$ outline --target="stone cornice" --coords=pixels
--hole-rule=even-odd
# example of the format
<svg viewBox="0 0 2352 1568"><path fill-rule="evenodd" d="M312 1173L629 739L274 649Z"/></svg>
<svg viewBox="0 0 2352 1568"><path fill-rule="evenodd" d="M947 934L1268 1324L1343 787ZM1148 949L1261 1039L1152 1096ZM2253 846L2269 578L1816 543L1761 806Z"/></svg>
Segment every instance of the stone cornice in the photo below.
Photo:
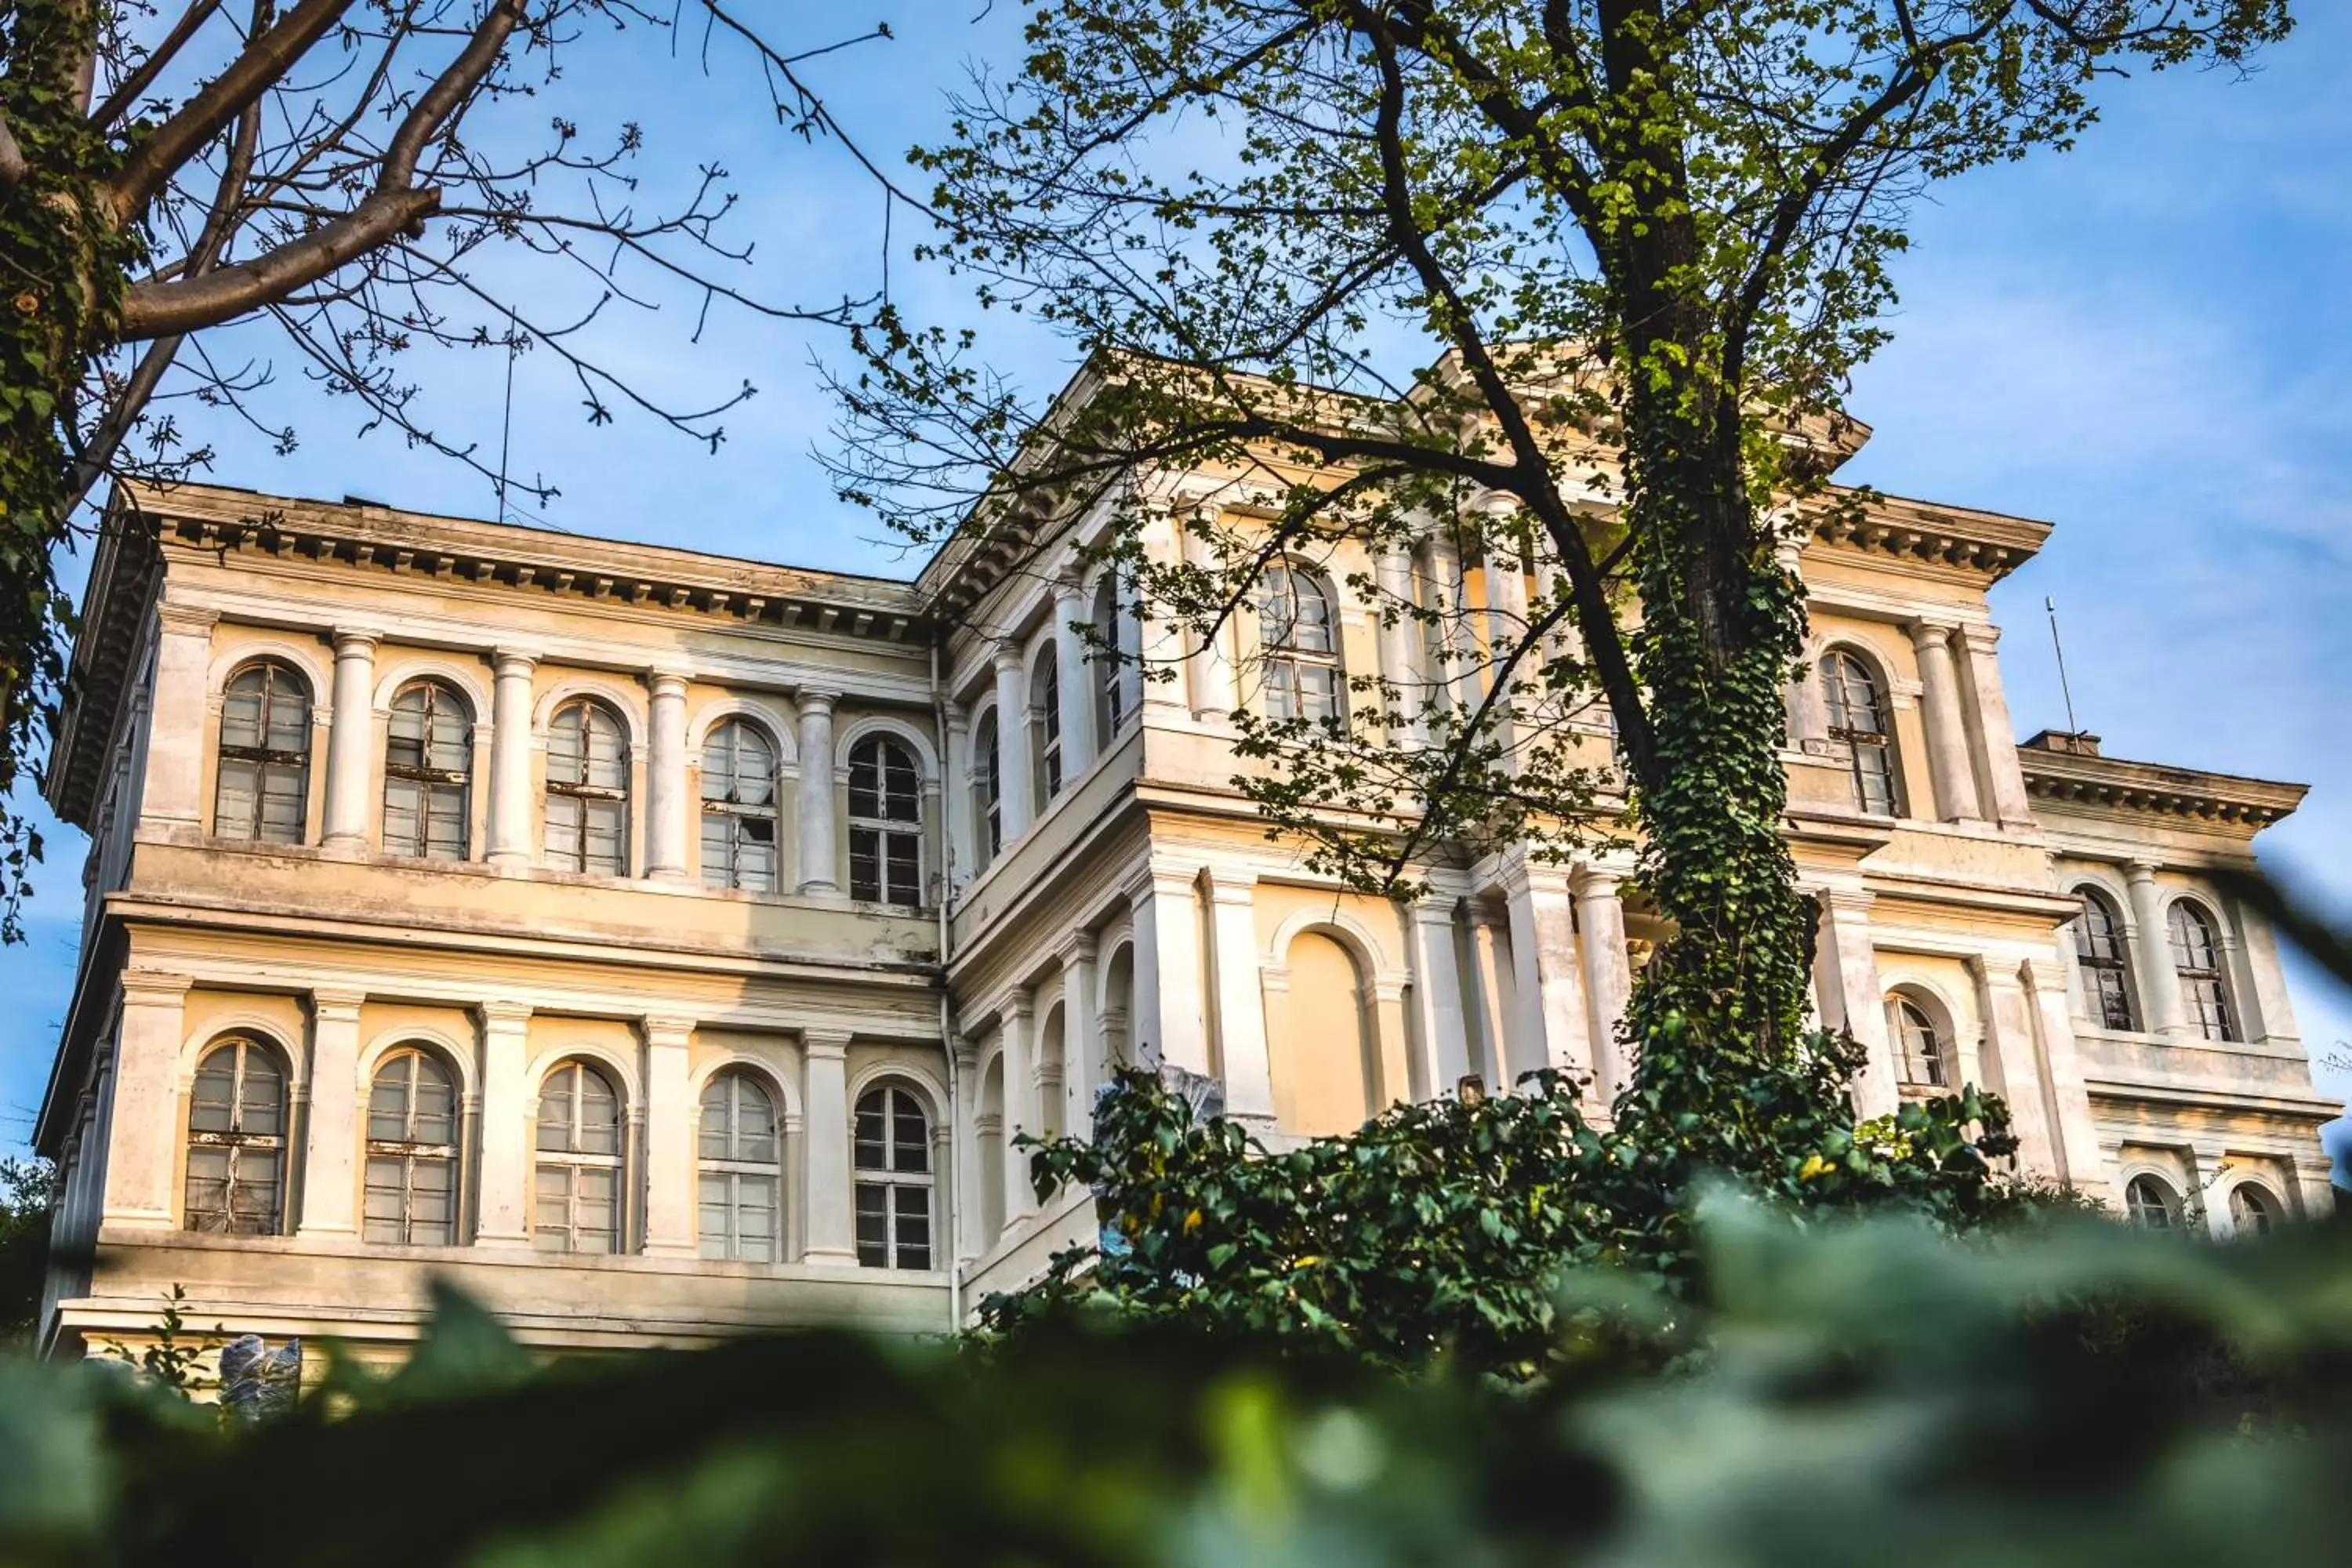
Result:
<svg viewBox="0 0 2352 1568"><path fill-rule="evenodd" d="M117 504L158 530L163 539L212 551L248 552L379 569L395 574L485 583L591 600L663 607L709 616L890 643L920 644L929 630L911 586L895 580L793 568L663 546L637 544L515 525L404 511L370 502L275 497L239 489L188 484L163 487L127 483Z"/></svg>
<svg viewBox="0 0 2352 1568"><path fill-rule="evenodd" d="M2000 513L1874 493L1864 499L1860 491L1834 486L1832 492L1861 505L1838 508L1815 521L1812 534L1820 542L1872 554L1957 570L1989 583L1999 581L2037 552L2052 531L2051 523Z"/></svg>
<svg viewBox="0 0 2352 1568"><path fill-rule="evenodd" d="M2172 818L2246 837L2293 813L2308 791L2305 785L2021 746L2018 752L2029 793L2038 800L2079 810L2118 812Z"/></svg>

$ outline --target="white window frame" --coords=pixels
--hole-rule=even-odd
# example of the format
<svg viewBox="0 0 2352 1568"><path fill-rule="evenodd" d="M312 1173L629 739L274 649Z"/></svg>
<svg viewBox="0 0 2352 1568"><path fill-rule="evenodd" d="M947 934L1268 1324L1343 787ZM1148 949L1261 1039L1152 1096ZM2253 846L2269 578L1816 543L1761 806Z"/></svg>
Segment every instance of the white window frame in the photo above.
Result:
<svg viewBox="0 0 2352 1568"><path fill-rule="evenodd" d="M285 1054L254 1036L232 1033L205 1047L192 1084L184 1131L187 1157L183 1186L183 1228L206 1234L243 1236L285 1235L291 1145L288 1135L291 1100L291 1074ZM226 1126L198 1129L201 1086L215 1060L224 1054L231 1055ZM262 1108L247 1104L249 1065L258 1058L276 1077L276 1095L268 1109L277 1131L254 1131L246 1126L250 1112ZM197 1155L219 1152L226 1173L221 1180L221 1208L198 1210L194 1199ZM237 1194L240 1188L267 1191L268 1203L262 1226L238 1225ZM240 1167L252 1160L266 1160L272 1173L267 1183L240 1180ZM221 1224L199 1223L200 1216L218 1219Z"/></svg>
<svg viewBox="0 0 2352 1568"><path fill-rule="evenodd" d="M461 1152L464 1114L461 1079L436 1054L416 1045L403 1045L383 1055L370 1078L368 1100L363 1107L363 1194L371 1199L381 1191L395 1194L400 1213L383 1218L401 1232L396 1237L373 1234L380 1222L362 1204L362 1239L376 1245L456 1246L460 1238L463 1192ZM446 1173L447 1214L441 1239L418 1239L417 1231L425 1224L414 1212L416 1170L436 1164ZM418 1136L417 1089L421 1067L439 1075L450 1096L446 1140L439 1142ZM374 1093L390 1072L405 1068L407 1075L404 1087L403 1137L378 1137ZM380 1185L375 1179L379 1162L396 1164L398 1186Z"/></svg>
<svg viewBox="0 0 2352 1568"><path fill-rule="evenodd" d="M536 1250L557 1254L595 1256L622 1253L628 1248L627 1149L629 1131L626 1097L609 1068L589 1058L573 1056L558 1061L541 1080L541 1103L533 1131L533 1177L530 1196L532 1245ZM593 1074L612 1095L614 1108L613 1152L582 1150L584 1076L575 1077L559 1089L557 1080L574 1071L580 1075ZM610 1245L602 1250L581 1246L582 1173L610 1171L612 1223ZM551 1228L541 1223L541 1174L557 1170L565 1173L565 1214L563 1225ZM565 1127L568 1148L549 1148L545 1141L549 1093L568 1094L571 1103ZM550 1245L550 1237L560 1238L560 1245Z"/></svg>
<svg viewBox="0 0 2352 1568"><path fill-rule="evenodd" d="M720 721L706 734L700 757L702 829L699 838L700 876L706 887L774 894L782 883L782 844L781 837L781 748L774 736L756 721L738 716ZM741 769L713 770L712 758L722 753L739 759L742 750L737 736L749 736L768 750L767 795L763 804L735 800L734 790L719 796L711 794L714 782L723 775L740 785L743 776ZM770 835L771 862L764 880L747 877L740 852L747 837L746 823L766 822ZM721 855L713 859L709 829L715 818L726 825Z"/></svg>
<svg viewBox="0 0 2352 1568"><path fill-rule="evenodd" d="M783 1116L777 1090L759 1074L743 1067L728 1067L712 1075L699 1098L697 1144L697 1231L698 1254L702 1258L772 1264L784 1261L785 1177L783 1168ZM765 1183L769 1200L765 1257L746 1257L743 1194L747 1183ZM746 1142L741 1126L743 1090L757 1095L767 1110L769 1158L764 1161L744 1152ZM714 1252L712 1232L706 1220L711 1205L704 1193L713 1180L723 1184L726 1224ZM719 1152L713 1153L712 1096L722 1092L729 1097L725 1126L715 1133L720 1141Z"/></svg>
<svg viewBox="0 0 2352 1568"><path fill-rule="evenodd" d="M853 1222L859 1263L862 1268L936 1269L939 1266L942 1238L940 1235L933 1117L924 1098L901 1082L885 1081L869 1086L858 1098L853 1117ZM901 1169L898 1097L902 1097L921 1121L920 1170ZM924 1225L923 1260L918 1265L902 1261L902 1253L913 1249L900 1232L909 1199L918 1195ZM867 1243L865 1227L870 1193L884 1222L879 1246ZM869 1105L877 1100L882 1136L878 1142L863 1136ZM879 1149L879 1163L868 1163L868 1149Z"/></svg>
<svg viewBox="0 0 2352 1568"><path fill-rule="evenodd" d="M309 682L294 667L278 658L258 658L239 667L224 685L222 714L215 762L213 837L237 841L285 845L308 843L310 767L316 701ZM238 685L257 676L261 682L256 739L250 743L230 741L230 710L236 700ZM289 776L298 808L290 837L269 830L266 811L269 781ZM251 769L252 779L247 816L232 826L221 810L226 775L233 763ZM273 710L288 699L300 701L299 750L287 750L269 746Z"/></svg>

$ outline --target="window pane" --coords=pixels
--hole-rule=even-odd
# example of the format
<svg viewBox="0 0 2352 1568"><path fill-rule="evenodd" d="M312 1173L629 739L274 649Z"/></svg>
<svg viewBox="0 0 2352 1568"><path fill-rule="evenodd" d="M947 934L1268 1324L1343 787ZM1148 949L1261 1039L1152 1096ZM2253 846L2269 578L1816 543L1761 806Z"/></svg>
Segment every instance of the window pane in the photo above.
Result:
<svg viewBox="0 0 2352 1568"><path fill-rule="evenodd" d="M410 1058L415 1064L414 1116L411 1140L423 1144L449 1145L456 1143L457 1097L454 1081L448 1072L433 1058L418 1054Z"/></svg>
<svg viewBox="0 0 2352 1568"><path fill-rule="evenodd" d="M881 900L885 895L880 851L881 834L876 829L853 827L850 836L850 892L854 899L874 901Z"/></svg>
<svg viewBox="0 0 2352 1568"><path fill-rule="evenodd" d="M580 1152L601 1154L619 1153L620 1117L618 1098L606 1079L595 1070L583 1067L577 1068L580 1088L580 1120L577 1148Z"/></svg>
<svg viewBox="0 0 2352 1568"><path fill-rule="evenodd" d="M255 836L256 804L259 788L259 764L251 762L224 757L220 764L215 805L215 834L223 838L249 839Z"/></svg>
<svg viewBox="0 0 2352 1568"><path fill-rule="evenodd" d="M226 1132L232 1129L235 1111L236 1047L216 1048L205 1058L192 1087L190 1129L196 1131Z"/></svg>
<svg viewBox="0 0 2352 1568"><path fill-rule="evenodd" d="M862 1267L889 1268L889 1188L877 1184L860 1184L856 1190L856 1223L858 1260Z"/></svg>
<svg viewBox="0 0 2352 1568"><path fill-rule="evenodd" d="M567 1251L572 1249L571 1203L573 1169L564 1165L541 1164L536 1171L534 1213L534 1246L542 1250Z"/></svg>
<svg viewBox="0 0 2352 1568"><path fill-rule="evenodd" d="M397 1158L371 1156L366 1162L363 1219L363 1239L371 1244L404 1245L408 1240L404 1212L404 1162Z"/></svg>
<svg viewBox="0 0 2352 1568"><path fill-rule="evenodd" d="M894 1091L895 1105L893 1118L893 1169L900 1173L928 1173L929 1153L927 1118L910 1095Z"/></svg>
<svg viewBox="0 0 2352 1568"><path fill-rule="evenodd" d="M776 1214L775 1178L745 1174L736 1176L736 1257L747 1261L770 1262L776 1261L775 1222Z"/></svg>
<svg viewBox="0 0 2352 1568"><path fill-rule="evenodd" d="M225 691L220 744L257 749L264 745L263 701L264 671L258 668L249 668L234 678Z"/></svg>
<svg viewBox="0 0 2352 1568"><path fill-rule="evenodd" d="M232 1151L229 1197L231 1214L229 1228L234 1234L271 1235L278 1233L280 1156L278 1151L246 1147Z"/></svg>
<svg viewBox="0 0 2352 1568"><path fill-rule="evenodd" d="M218 1232L226 1229L227 1185L229 1172L229 1151L220 1148L193 1148L188 1152L185 1184L186 1227L194 1231Z"/></svg>
<svg viewBox="0 0 2352 1568"><path fill-rule="evenodd" d="M905 1269L928 1269L930 1266L930 1235L929 1194L929 1188L901 1187L895 1189L895 1265Z"/></svg>
<svg viewBox="0 0 2352 1568"><path fill-rule="evenodd" d="M282 1134L283 1079L269 1052L240 1044L238 1047L242 1057L242 1088L237 1115L238 1131L248 1135L275 1136Z"/></svg>
<svg viewBox="0 0 2352 1568"><path fill-rule="evenodd" d="M424 852L428 858L455 861L466 858L467 835L466 791L461 785L443 784L432 786L425 795L426 814Z"/></svg>
<svg viewBox="0 0 2352 1568"><path fill-rule="evenodd" d="M575 1205L577 1251L608 1253L617 1250L617 1172L608 1168L584 1168L574 1172L577 1195Z"/></svg>
<svg viewBox="0 0 2352 1568"><path fill-rule="evenodd" d="M619 876L627 874L623 803L617 801L597 799L582 802L585 809L583 857L584 869L593 873Z"/></svg>
<svg viewBox="0 0 2352 1568"><path fill-rule="evenodd" d="M911 834L889 834L886 838L887 858L885 869L885 897L891 903L911 908L920 904L919 839Z"/></svg>
<svg viewBox="0 0 2352 1568"><path fill-rule="evenodd" d="M722 1260L732 1256L731 1209L729 1175L706 1173L700 1176L698 1184L699 1257Z"/></svg>
<svg viewBox="0 0 2352 1568"><path fill-rule="evenodd" d="M877 1090L861 1097L855 1120L854 1164L864 1171L887 1169L887 1114L882 1092Z"/></svg>
<svg viewBox="0 0 2352 1568"><path fill-rule="evenodd" d="M266 842L290 844L301 843L306 812L307 774L305 769L294 764L272 763L259 768L260 807L257 837Z"/></svg>
<svg viewBox="0 0 2352 1568"><path fill-rule="evenodd" d="M371 1089L366 1137L371 1141L410 1142L409 1122L410 1085L409 1071L414 1057L399 1057L379 1068Z"/></svg>

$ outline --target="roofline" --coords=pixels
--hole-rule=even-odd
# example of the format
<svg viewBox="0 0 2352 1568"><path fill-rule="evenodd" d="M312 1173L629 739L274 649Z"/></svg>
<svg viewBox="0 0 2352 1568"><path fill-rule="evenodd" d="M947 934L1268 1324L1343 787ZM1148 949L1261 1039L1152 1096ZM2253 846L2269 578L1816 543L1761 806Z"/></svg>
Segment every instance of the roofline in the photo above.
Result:
<svg viewBox="0 0 2352 1568"><path fill-rule="evenodd" d="M2058 805L2074 804L2199 820L2220 826L2244 828L2248 836L2291 815L2307 795L2309 785L2102 756L2053 752L2038 746L2021 745L2017 749L2029 794Z"/></svg>

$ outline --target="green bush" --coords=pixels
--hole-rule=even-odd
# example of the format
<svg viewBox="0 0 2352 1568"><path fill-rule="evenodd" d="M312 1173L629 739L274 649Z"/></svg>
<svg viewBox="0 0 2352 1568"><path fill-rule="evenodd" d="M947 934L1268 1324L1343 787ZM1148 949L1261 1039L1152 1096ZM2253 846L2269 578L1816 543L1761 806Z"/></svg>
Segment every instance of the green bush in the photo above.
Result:
<svg viewBox="0 0 2352 1568"><path fill-rule="evenodd" d="M2186 1245L2062 1215L2042 1233L1956 1242L1915 1217L1802 1226L1750 1201L1714 1198L1693 1230L1708 1287L1704 1304L1614 1271L1575 1273L1558 1300L1561 1374L1528 1388L1435 1368L1404 1378L1308 1343L1075 1322L972 1349L818 1333L535 1369L480 1310L447 1297L419 1354L388 1383L341 1363L299 1412L258 1427L226 1426L113 1366L0 1364L0 1560L14 1563L757 1564L780 1563L1792 1564L2282 1563L2336 1560L2352 1525L2352 1255L2337 1232L2313 1226L2252 1246Z"/></svg>

